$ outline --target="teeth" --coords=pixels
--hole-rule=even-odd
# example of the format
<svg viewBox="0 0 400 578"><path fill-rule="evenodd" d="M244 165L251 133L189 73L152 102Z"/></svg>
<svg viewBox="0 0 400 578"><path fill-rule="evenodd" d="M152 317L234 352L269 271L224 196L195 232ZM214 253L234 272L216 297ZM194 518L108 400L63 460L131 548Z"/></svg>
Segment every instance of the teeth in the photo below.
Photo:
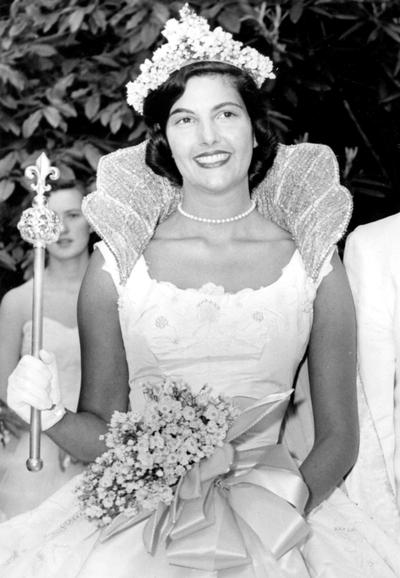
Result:
<svg viewBox="0 0 400 578"><path fill-rule="evenodd" d="M200 157L197 158L198 162L211 163L219 162L225 160L230 156L226 153L220 153L218 154L208 155L204 155Z"/></svg>

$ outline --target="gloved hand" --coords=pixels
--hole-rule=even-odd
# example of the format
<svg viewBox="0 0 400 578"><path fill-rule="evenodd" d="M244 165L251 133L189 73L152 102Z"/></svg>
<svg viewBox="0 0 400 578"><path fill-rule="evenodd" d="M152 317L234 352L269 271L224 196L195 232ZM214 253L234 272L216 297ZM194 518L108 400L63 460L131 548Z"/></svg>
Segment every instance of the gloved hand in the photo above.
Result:
<svg viewBox="0 0 400 578"><path fill-rule="evenodd" d="M7 403L25 422L30 423L30 410L31 406L41 411L41 424L43 432L62 419L66 412L61 400L56 361L53 353L41 350L39 359L29 355L23 356L10 376L8 380Z"/></svg>

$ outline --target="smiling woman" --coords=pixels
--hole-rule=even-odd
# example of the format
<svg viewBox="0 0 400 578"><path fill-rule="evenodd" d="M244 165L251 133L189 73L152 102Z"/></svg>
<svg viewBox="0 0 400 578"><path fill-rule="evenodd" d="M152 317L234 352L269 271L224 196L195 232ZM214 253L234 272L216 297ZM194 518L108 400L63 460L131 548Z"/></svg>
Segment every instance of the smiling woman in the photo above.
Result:
<svg viewBox="0 0 400 578"><path fill-rule="evenodd" d="M85 215L102 238L90 262L79 298L79 322L82 345L82 389L78 412L57 413L56 372L43 360L24 357L9 379L10 402L26 420L29 404L41 410L49 435L81 459L95 462L81 481L79 476L28 516L0 525L0 569L10 578L109 578L213 578L377 578L400 577L398 546L340 490L341 481L355 462L358 440L354 311L348 283L335 246L350 217L350 195L339 185L336 161L328 148L310 144L277 148L270 135L260 87L267 78L274 78L270 59L239 43L221 29L211 31L206 21L184 6L180 21L168 21L164 33L169 41L142 65L140 75L128 86L129 102L142 112L149 127L149 141L137 147L117 151L100 160L96 192L85 201ZM303 461L294 459L281 438L299 367L307 352L315 441ZM198 453L199 463L189 463L187 448L199 431L176 426L192 398L204 404L204 390L213 395L214 417L221 411L220 399L228 397L238 413L226 432L223 419L205 420L210 454ZM136 434L154 420L156 392L177 391L182 382L189 387L182 404L159 404L168 413L150 437ZM170 483L164 474L169 463L180 478ZM222 446L213 453L212 434L219 433ZM155 446L165 448L163 464L156 458ZM95 528L93 517L106 524Z"/></svg>
<svg viewBox="0 0 400 578"><path fill-rule="evenodd" d="M145 255L155 278L173 281L178 287L199 287L212 278L228 291L236 291L246 287L258 288L269 284L276 279L293 254L294 246L289 234L253 211L255 206L250 197L251 191L264 177L276 154L276 142L269 129L266 111L258 89L251 76L229 64L217 62L199 62L190 64L177 71L158 89L150 93L144 102L144 116L150 127L149 139L146 146L146 162L155 172L182 186L183 197L176 213L158 227L151 242L145 250ZM201 223L229 225L204 231ZM270 265L262 269L256 265L264 258ZM190 267L196 254L196 268Z"/></svg>
<svg viewBox="0 0 400 578"><path fill-rule="evenodd" d="M196 62L188 65L172 73L168 80L156 90L149 93L144 103L143 115L149 128L149 139L146 152L146 161L156 174L166 176L175 184L182 186L182 176L173 157L166 133L171 127L175 110L180 124L192 124L197 122L197 129L216 130L219 125L227 123L226 131L229 131L229 124L245 126L252 132L252 138L246 154L251 154L247 178L250 190L254 189L263 179L273 162L276 152L276 140L269 127L265 100L261 98L260 92L251 76L240 69L224 62ZM187 98L188 82L195 83L195 88L190 90L192 95L196 92L196 83L203 88L202 94L194 95L194 100ZM196 113L193 109L197 102L204 119L196 118ZM215 143L211 147L204 142L200 145L203 149L216 150ZM186 114L178 109L184 106L185 101L190 103ZM212 107L217 107L212 117L210 115ZM212 91L218 86L218 95ZM208 107L208 120L204 116ZM206 132L203 137L210 138Z"/></svg>
<svg viewBox="0 0 400 578"><path fill-rule="evenodd" d="M255 142L251 122L245 106L239 93L227 77L219 76L197 76L189 79L184 94L172 105L166 128L166 135L174 160L181 175L185 192L185 207L201 216L204 211L206 217L210 215L210 207L202 208L197 192L201 189L208 198L211 194L215 204L213 212L217 218L230 217L246 208L250 201L249 195L248 172ZM227 195L238 199L234 206L227 205ZM228 206L233 215L226 214Z"/></svg>

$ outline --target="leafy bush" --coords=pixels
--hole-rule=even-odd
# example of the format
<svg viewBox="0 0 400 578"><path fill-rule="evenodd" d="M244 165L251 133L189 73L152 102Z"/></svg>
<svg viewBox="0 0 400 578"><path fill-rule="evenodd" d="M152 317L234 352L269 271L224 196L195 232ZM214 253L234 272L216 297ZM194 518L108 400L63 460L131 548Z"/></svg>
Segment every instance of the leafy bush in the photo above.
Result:
<svg viewBox="0 0 400 578"><path fill-rule="evenodd" d="M183 2L139 0L37 0L14 0L0 18L1 55L0 60L0 279L3 290L21 280L21 265L26 257L27 248L21 241L15 227L21 212L32 201L29 185L24 177L24 170L44 150L60 170L62 179L78 178L89 184L93 181L99 157L112 150L134 144L144 137L143 122L125 102L125 83L136 76L140 64L161 40L160 32L166 20L177 13ZM399 128L395 121L399 116L400 90L400 22L396 0L375 2L368 0L295 0L271 1L197 0L190 3L214 25L220 24L240 39L272 57L276 63L277 79L265 88L265 97L269 103L271 123L283 142L290 143L303 139L330 144L339 157L344 175L355 194L355 217L353 223L374 219L399 209L400 167L398 160ZM356 157L348 147L357 147Z"/></svg>

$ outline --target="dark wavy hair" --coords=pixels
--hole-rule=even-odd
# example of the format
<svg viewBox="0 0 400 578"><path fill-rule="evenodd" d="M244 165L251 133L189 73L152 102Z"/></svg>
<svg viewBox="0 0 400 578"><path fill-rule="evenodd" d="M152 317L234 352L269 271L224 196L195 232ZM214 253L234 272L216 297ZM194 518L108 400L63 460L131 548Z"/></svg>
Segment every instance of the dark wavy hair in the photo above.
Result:
<svg viewBox="0 0 400 578"><path fill-rule="evenodd" d="M229 77L243 100L250 118L257 144L253 151L252 159L249 168L249 184L250 190L254 189L264 178L276 155L277 142L269 127L265 99L252 78L245 72L238 68L224 63L204 61L190 64L176 71L157 89L149 93L144 101L143 114L148 130L148 140L146 148L146 163L156 174L166 177L176 186L182 186L182 177L175 163L166 136L166 126L171 108L184 92L187 82L191 77L209 75L222 75Z"/></svg>

